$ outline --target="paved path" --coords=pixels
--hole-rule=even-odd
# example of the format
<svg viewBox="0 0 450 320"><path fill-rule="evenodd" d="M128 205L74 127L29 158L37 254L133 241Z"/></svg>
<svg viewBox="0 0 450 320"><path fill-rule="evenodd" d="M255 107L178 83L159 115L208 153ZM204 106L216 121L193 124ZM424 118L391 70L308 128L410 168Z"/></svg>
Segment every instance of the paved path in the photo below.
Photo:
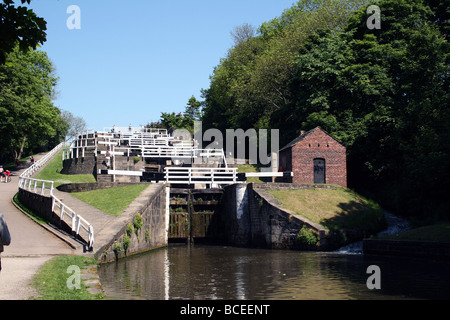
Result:
<svg viewBox="0 0 450 320"><path fill-rule="evenodd" d="M23 170L13 172L13 181L7 184L0 183L0 212L4 214L12 239L10 246L5 247L5 251L1 254L2 262L2 270L0 274L0 300L18 300L27 299L37 295L31 285L32 278L45 262L58 255L84 255L88 256L98 252L111 241L111 237L118 233L127 223L131 221L135 214L153 193L158 192L159 185L151 185L136 199L131 203L119 217L114 217L99 210L66 193L54 189L54 195L93 225L95 237L93 252L84 252L82 244L59 230L41 226L17 209L12 203L12 199L18 190L18 179ZM36 161L41 157L35 156Z"/></svg>
<svg viewBox="0 0 450 320"><path fill-rule="evenodd" d="M33 221L14 206L11 201L18 189L18 178L23 170L13 172L13 179L11 183L0 183L0 212L4 214L6 220L10 231L12 240L11 245L4 248L4 252L1 254L2 264L2 270L0 273L0 300L18 300L27 299L37 294L30 285L33 277L39 269L45 262L58 255L74 254L74 250L66 243ZM34 158L39 159L39 155Z"/></svg>

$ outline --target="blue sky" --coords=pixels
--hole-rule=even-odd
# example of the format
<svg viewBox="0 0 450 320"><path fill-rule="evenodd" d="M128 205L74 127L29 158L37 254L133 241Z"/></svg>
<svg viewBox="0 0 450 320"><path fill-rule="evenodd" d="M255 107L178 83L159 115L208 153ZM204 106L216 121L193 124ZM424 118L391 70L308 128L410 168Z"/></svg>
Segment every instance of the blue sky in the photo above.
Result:
<svg viewBox="0 0 450 320"><path fill-rule="evenodd" d="M263 23L281 15L284 9L291 7L296 0L167 0L163 1L149 0L32 0L30 8L47 21L47 42L41 47L53 62L60 80L57 89L58 95L53 104L84 119L90 129L101 130L105 127L120 126L138 126L159 120L161 112L182 112L192 94L200 100L201 89L208 89L210 82L209 77L233 43L230 33L234 27L247 23L257 27ZM65 23L72 15L66 11L70 5L77 5L81 12L81 29L70 30Z"/></svg>

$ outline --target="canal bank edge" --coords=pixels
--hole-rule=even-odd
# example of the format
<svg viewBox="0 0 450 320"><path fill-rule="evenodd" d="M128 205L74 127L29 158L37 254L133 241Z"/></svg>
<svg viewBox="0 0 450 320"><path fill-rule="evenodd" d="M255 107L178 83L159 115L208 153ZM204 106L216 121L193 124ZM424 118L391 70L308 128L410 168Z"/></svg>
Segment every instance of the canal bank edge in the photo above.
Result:
<svg viewBox="0 0 450 320"><path fill-rule="evenodd" d="M438 259L450 259L450 243L443 243L422 241L379 239L363 239L363 253L366 254L400 256L427 258Z"/></svg>
<svg viewBox="0 0 450 320"><path fill-rule="evenodd" d="M91 265L93 266L88 266L81 268L81 273L80 277L83 281L83 283L90 294L99 298L103 298L104 294L103 288L100 279L98 272L98 265Z"/></svg>

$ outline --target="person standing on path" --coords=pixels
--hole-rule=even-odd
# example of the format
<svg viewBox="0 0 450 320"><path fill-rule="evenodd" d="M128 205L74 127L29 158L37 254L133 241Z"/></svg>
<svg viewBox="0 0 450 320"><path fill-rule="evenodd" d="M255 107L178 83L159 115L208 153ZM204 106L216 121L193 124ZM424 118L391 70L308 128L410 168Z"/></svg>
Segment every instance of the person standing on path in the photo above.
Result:
<svg viewBox="0 0 450 320"><path fill-rule="evenodd" d="M10 245L11 241L11 239L7 224L2 213L0 213L0 272L1 270L1 254L4 250L4 246L6 246Z"/></svg>

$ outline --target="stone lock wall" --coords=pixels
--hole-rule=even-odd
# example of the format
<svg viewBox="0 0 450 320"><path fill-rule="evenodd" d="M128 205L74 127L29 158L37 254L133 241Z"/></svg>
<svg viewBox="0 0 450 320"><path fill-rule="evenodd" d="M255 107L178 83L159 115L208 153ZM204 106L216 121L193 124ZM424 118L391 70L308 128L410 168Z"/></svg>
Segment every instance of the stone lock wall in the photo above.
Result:
<svg viewBox="0 0 450 320"><path fill-rule="evenodd" d="M158 192L153 192L151 196L142 200L139 204L134 207L129 207L119 218L118 222L119 226L116 232L110 236L111 240L104 246L96 251L96 255L100 262L109 262L131 255L162 247L167 246L168 242L167 232L168 222L168 204L167 200L170 196L170 192L166 185L154 185L159 188ZM137 230L133 225L138 213L142 218L142 227ZM128 227L129 224L133 226L130 231Z"/></svg>
<svg viewBox="0 0 450 320"><path fill-rule="evenodd" d="M89 154L91 155L86 155L83 159L82 157L78 158L67 159L63 161L63 168L61 172L63 174L73 175L86 174L95 174L96 168L96 158L94 154Z"/></svg>
<svg viewBox="0 0 450 320"><path fill-rule="evenodd" d="M222 237L225 242L231 245L246 247L257 247L275 249L295 249L318 250L325 250L328 245L328 231L321 226L303 217L296 215L288 210L279 206L277 200L265 191L266 184L239 184L226 187L220 213L221 217L220 221L223 226L224 233ZM318 242L314 245L303 245L299 243L297 237L300 231L304 227L316 235ZM287 184L270 184L270 187L275 186L293 188L299 187L297 185ZM305 188L309 186L304 185Z"/></svg>
<svg viewBox="0 0 450 320"><path fill-rule="evenodd" d="M134 161L135 155L126 156L116 155L113 157L111 157L111 168L114 162L115 166L114 169L124 171L139 171L145 166L145 162L141 159L137 162ZM115 182L132 183L140 183L140 176L127 176L115 175ZM98 154L97 161L97 170L107 170L106 161L106 157L102 154ZM102 174L97 174L97 182L112 182L114 179L112 175Z"/></svg>
<svg viewBox="0 0 450 320"><path fill-rule="evenodd" d="M104 182L102 183L74 183L64 184L57 187L55 188L60 191L68 193L85 192L89 191L105 189L123 187L140 184L138 183L130 183L114 182L116 183L110 182Z"/></svg>
<svg viewBox="0 0 450 320"><path fill-rule="evenodd" d="M294 212L280 206L278 201L270 194L266 192L266 188L290 188L294 189L299 187L297 185L285 184L251 184L249 188L249 209L251 222L252 236L252 241L254 245L276 249L326 250L328 247L328 239L329 231L322 226L294 213ZM309 244L301 243L298 238L299 233L303 228L315 236L317 240L315 244Z"/></svg>

